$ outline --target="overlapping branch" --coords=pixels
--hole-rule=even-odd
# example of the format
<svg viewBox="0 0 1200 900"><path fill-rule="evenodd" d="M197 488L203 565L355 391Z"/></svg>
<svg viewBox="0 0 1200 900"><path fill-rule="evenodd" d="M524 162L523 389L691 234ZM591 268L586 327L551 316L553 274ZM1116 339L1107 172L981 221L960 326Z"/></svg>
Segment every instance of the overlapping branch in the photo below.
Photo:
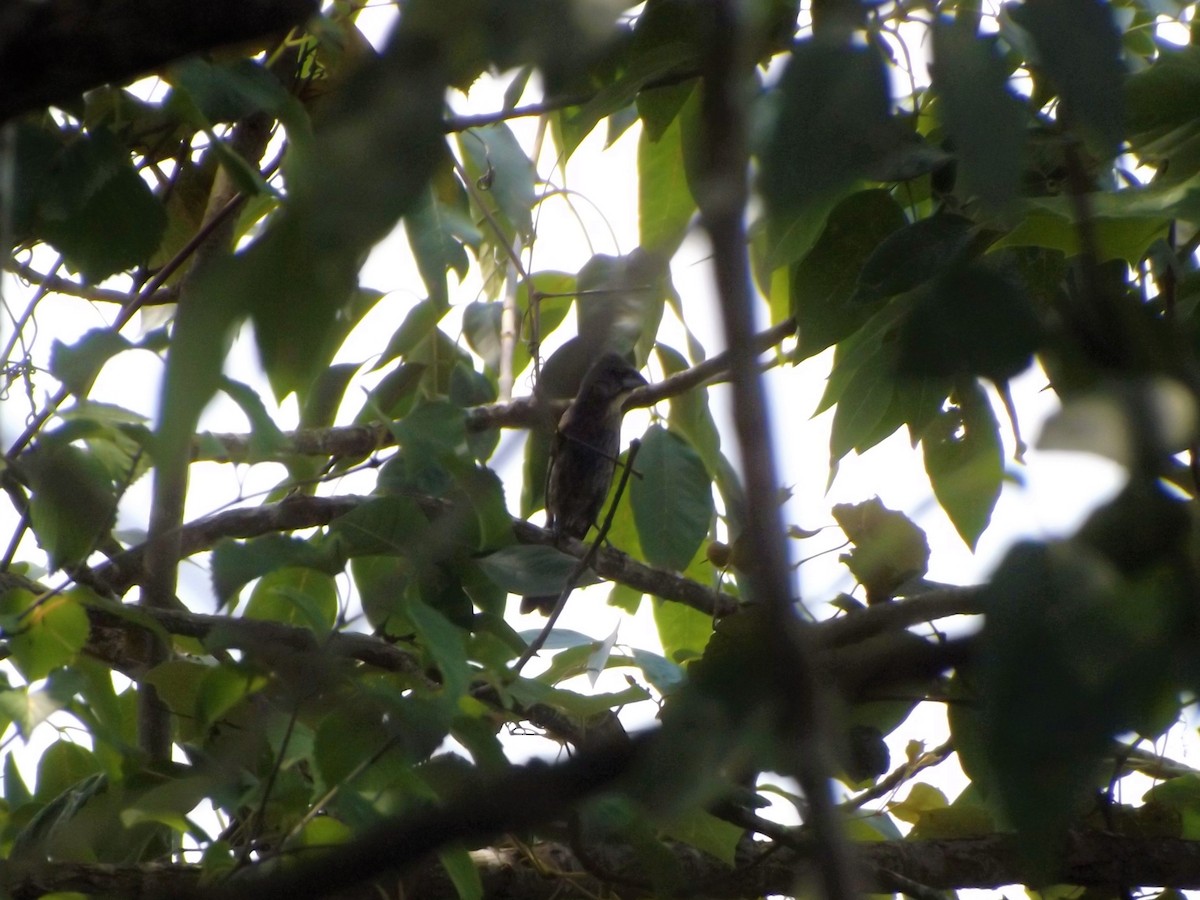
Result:
<svg viewBox="0 0 1200 900"><path fill-rule="evenodd" d="M870 892L891 893L901 880L934 890L989 889L1022 882L1024 877L1011 835L988 835L979 837L922 841L886 841L854 846L856 855L868 874ZM1146 838L1090 831L1077 833L1070 843L1056 882L1100 889L1137 885L1162 885L1181 890L1200 888L1200 842L1171 838ZM159 864L126 865L62 862L34 866L9 865L4 887L12 900L32 900L47 893L75 891L140 900L187 895L199 886L199 866ZM524 850L500 848L471 854L486 898L519 897L535 900L597 897L602 882L590 876L574 852L563 844L549 843ZM733 867L679 844L669 848L685 881L710 898L737 898L789 893L794 887L793 874L809 865L802 858L804 851L756 841L752 858ZM413 866L403 880L364 885L340 895L347 900L417 896L431 900L455 900L459 895L438 861L434 860ZM632 849L611 844L586 849L632 883L648 882L649 875ZM397 845L393 863L404 864L404 849Z"/></svg>

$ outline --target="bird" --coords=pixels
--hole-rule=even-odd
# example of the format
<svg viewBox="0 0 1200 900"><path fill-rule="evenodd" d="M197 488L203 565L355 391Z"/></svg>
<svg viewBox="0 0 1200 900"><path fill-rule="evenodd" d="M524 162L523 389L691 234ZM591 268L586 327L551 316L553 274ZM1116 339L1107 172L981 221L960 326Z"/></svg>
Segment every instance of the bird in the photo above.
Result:
<svg viewBox="0 0 1200 900"><path fill-rule="evenodd" d="M618 353L610 352L600 356L587 371L575 398L559 421L552 441L546 487L547 528L558 538L567 537L582 540L599 516L611 485L620 448L620 434L624 402L633 390L648 385L646 379ZM557 595L523 597L521 613L538 611L548 615L557 603Z"/></svg>

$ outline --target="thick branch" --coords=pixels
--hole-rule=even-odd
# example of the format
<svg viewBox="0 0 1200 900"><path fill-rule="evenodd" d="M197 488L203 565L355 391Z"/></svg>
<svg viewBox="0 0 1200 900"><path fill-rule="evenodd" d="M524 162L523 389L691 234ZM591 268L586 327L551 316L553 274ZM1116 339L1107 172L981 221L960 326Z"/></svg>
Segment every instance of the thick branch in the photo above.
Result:
<svg viewBox="0 0 1200 900"><path fill-rule="evenodd" d="M315 0L208 0L202 3L179 0L45 0L41 2L8 2L0 11L0 122L34 109L71 102L86 91L107 83L122 83L189 55L237 43L259 40L301 24L319 8Z"/></svg>
<svg viewBox="0 0 1200 900"><path fill-rule="evenodd" d="M854 846L859 862L873 871L874 890L889 893L897 876L935 890L990 889L1023 882L1011 836L991 835L982 837L932 841L887 841ZM1088 831L1073 837L1057 883L1107 889L1154 885L1186 890L1200 888L1200 842L1169 838L1138 838ZM47 893L71 891L141 900L148 897L179 896L197 887L200 871L198 866L153 864L123 865L64 862L25 866L9 864L3 886L12 900L32 900ZM563 844L545 843L530 848L541 870L518 850L498 848L471 853L486 899L515 898L530 900L592 898L601 893L598 881L586 875L574 853ZM794 893L797 850L772 850L774 844L754 843L754 859L733 868L684 846L670 847L684 879L707 898L735 898ZM429 900L454 900L459 896L438 863L434 862L415 868L401 885L385 883L342 895L345 899L419 897ZM635 883L648 881L648 874L628 847L587 847L587 855L602 858L608 867Z"/></svg>

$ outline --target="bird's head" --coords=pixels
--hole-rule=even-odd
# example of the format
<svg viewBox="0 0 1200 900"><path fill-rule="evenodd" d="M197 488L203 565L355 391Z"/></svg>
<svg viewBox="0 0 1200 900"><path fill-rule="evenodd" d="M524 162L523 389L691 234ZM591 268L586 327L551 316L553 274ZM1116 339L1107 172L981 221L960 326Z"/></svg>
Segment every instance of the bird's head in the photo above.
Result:
<svg viewBox="0 0 1200 900"><path fill-rule="evenodd" d="M579 398L588 398L599 405L610 406L624 401L632 391L648 384L645 378L621 356L615 353L607 353L597 359L585 376L579 392Z"/></svg>

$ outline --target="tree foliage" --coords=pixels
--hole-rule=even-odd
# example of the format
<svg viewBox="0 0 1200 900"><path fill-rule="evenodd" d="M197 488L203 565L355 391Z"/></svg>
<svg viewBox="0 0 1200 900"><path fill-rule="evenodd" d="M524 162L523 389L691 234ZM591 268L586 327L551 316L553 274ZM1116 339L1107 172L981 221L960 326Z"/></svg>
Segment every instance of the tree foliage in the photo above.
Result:
<svg viewBox="0 0 1200 900"><path fill-rule="evenodd" d="M810 878L835 900L860 890L913 894L1009 884L1117 896L1147 885L1196 888L1200 773L1144 749L1184 722L1198 689L1197 452L1200 57L1188 29L1196 8L1167 0L1025 0L984 15L977 4L652 0L636 7L581 1L410 0L377 50L360 29L362 2L158 3L44 1L0 14L0 188L7 269L27 287L6 344L7 446L0 479L9 507L0 614L4 652L0 891L9 896L501 896L798 894ZM868 497L827 511L849 543L842 560L860 596L805 597L813 621L797 615L784 539L808 534L780 513L760 370L779 378L823 352L832 366L816 412L832 411L828 471L903 429L922 460L933 496L967 546L975 547L1023 450L1008 384L1032 368L1062 403L1042 444L1105 454L1126 467L1126 486L1070 537L1018 543L982 586L929 583L930 543L912 520ZM527 521L542 507L550 432L590 362L607 349L626 354L653 377L630 401L647 423L627 488L589 541L560 540ZM572 267L534 253L541 212L591 133L636 134L637 249ZM662 654L559 629L527 669L532 636L515 631L513 594L543 594L599 580L622 610L651 605ZM730 349L710 358L689 328L705 307L675 290L670 262L694 234L705 234ZM885 741L921 702L945 705L952 741L890 759ZM204 470L237 465L275 473L271 491L225 510L203 497ZM360 275L372 248L402 234L414 274L402 301ZM131 355L154 356L162 374L152 417L110 385ZM513 732L538 732L569 750L554 762L519 762ZM219 395L245 417L245 434L203 432L200 416ZM502 479L501 432L527 432L521 475ZM929 771L954 754L970 785L951 800ZM252 333L262 376L237 366L232 342ZM797 826L761 811L770 794L795 804ZM735 412L729 427L708 400L727 381ZM81 299L103 314L90 330L69 319ZM579 677L606 669L628 676L589 691ZM203 592L179 576L195 560L211 575ZM32 781L16 761L42 747ZM754 335L751 298L771 319Z"/></svg>

